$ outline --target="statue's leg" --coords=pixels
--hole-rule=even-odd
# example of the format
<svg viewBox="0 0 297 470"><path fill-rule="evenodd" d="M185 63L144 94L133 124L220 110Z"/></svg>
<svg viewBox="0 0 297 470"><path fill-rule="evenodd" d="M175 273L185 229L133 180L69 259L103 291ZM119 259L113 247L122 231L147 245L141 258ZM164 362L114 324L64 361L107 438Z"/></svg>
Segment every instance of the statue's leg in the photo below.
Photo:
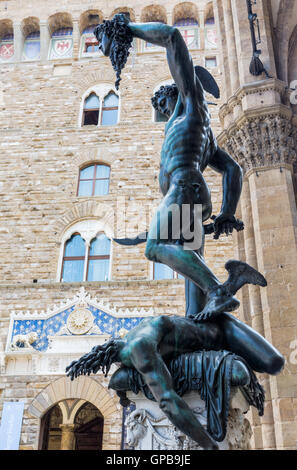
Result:
<svg viewBox="0 0 297 470"><path fill-rule="evenodd" d="M172 214L170 208L174 207L182 214L182 206L188 205L190 216L187 222L192 225L195 221L195 232L200 234L202 244L203 232L203 228L202 219L196 218L194 222L194 203L203 205L212 204L207 200L208 194L206 190L200 195L195 193L195 185L193 181L188 181L189 185L188 187L183 184L187 175L183 175L183 179L177 179L172 183L168 192L158 208L150 226L145 254L149 260L165 264L188 279L192 281L205 293L214 288L218 287L220 284L217 278L207 266L203 258L198 251L201 246L197 247L196 251L184 248L183 244L175 242L178 240L182 241L182 236L190 227L182 226L179 218ZM168 233L167 238L163 235Z"/></svg>
<svg viewBox="0 0 297 470"><path fill-rule="evenodd" d="M168 192L158 208L150 227L145 254L149 260L165 264L197 285L207 297L207 301L205 307L201 313L196 311L194 316L202 315L201 319L205 320L224 311L231 311L239 306L239 301L228 293L220 283L214 274L207 266L199 251L203 241L203 228L202 217L197 217L194 208L194 204L201 204L203 213L205 213L207 207L211 205L208 189L205 189L206 184L202 176L197 172L189 171L189 175L184 171L181 178L176 174ZM183 242L185 233L189 233L195 223L194 231L201 244L192 250ZM190 214L184 225L181 214L186 205ZM167 233L167 238L163 236Z"/></svg>
<svg viewBox="0 0 297 470"><path fill-rule="evenodd" d="M155 344L151 342L149 337L139 337L132 345L130 357L131 361L136 369L143 377L146 383L150 389L160 408L172 423L175 426L181 431L199 444L205 449L216 449L219 447L199 422L192 411L182 398L179 397L173 388L172 378Z"/></svg>
<svg viewBox="0 0 297 470"><path fill-rule="evenodd" d="M282 369L284 365L284 357L263 337L257 332L250 327L231 315L226 313L222 313L218 320L224 335L223 345L224 349L228 350L240 356L247 361L247 362L254 371L261 373L267 373L273 375L278 374Z"/></svg>
<svg viewBox="0 0 297 470"><path fill-rule="evenodd" d="M185 279L185 293L186 307L185 316L188 317L193 316L202 311L205 305L206 301L206 295L200 287L199 287L193 282L188 279ZM203 242L202 246L198 252L202 258L204 256L204 245L205 235L203 230Z"/></svg>

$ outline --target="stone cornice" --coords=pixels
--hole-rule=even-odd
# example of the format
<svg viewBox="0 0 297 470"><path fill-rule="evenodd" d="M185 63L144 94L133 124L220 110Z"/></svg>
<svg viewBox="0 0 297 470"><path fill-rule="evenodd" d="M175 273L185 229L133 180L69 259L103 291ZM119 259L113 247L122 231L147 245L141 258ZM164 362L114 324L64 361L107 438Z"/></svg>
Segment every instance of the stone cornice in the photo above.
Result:
<svg viewBox="0 0 297 470"><path fill-rule="evenodd" d="M274 168L276 169L280 169L279 168L290 170L288 171L293 172L293 166L292 164L282 163L275 163L277 164L272 164L268 166L261 166L253 168L252 168L245 173L245 178L248 179L252 174L256 172L257 173L268 171Z"/></svg>
<svg viewBox="0 0 297 470"><path fill-rule="evenodd" d="M258 94L262 94L269 91L275 91L282 95L286 89L286 84L278 79L269 79L258 82L255 82L248 84L242 86L230 97L226 103L222 105L220 109L219 114L220 119L222 119L232 111L234 107L241 104L241 100L245 97L249 95ZM262 108L257 108L258 110Z"/></svg>

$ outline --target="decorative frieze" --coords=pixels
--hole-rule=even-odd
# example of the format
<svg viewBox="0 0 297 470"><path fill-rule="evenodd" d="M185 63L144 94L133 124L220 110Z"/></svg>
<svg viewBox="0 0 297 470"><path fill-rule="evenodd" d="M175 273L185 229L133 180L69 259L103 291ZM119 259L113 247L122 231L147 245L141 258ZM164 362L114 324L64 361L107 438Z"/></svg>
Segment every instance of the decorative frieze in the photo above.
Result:
<svg viewBox="0 0 297 470"><path fill-rule="evenodd" d="M135 450L203 450L199 445L180 431L176 429L159 408L156 402L149 401L140 392L137 396L129 391L128 396L131 401L135 403L136 409L127 416L125 423L127 444ZM220 450L245 450L250 449L250 441L252 433L249 421L244 417L244 413L248 412L249 406L239 390L233 389L226 436L224 440L218 444ZM203 427L207 428L207 414L205 404L196 392L191 392L184 396L185 401L192 410Z"/></svg>
<svg viewBox="0 0 297 470"><path fill-rule="evenodd" d="M80 354L89 351L91 347L103 343L112 336L119 336L133 328L145 317L153 315L153 309L146 310L142 308L140 310L118 309L111 307L108 303L92 298L82 287L73 299L69 299L59 305L52 308L48 308L47 312L12 312L3 367L4 372L8 375L20 375L37 373L44 374L63 374L67 365Z"/></svg>

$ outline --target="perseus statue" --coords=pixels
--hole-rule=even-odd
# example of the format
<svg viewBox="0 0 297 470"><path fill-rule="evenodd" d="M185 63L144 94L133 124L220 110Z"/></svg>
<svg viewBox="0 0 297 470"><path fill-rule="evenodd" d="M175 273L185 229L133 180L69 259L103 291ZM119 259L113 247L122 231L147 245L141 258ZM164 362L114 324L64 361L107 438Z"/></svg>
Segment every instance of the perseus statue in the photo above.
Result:
<svg viewBox="0 0 297 470"><path fill-rule="evenodd" d="M204 234L203 222L211 216L212 210L210 191L203 176L204 169L209 166L223 175L223 200L220 213L213 221L215 239L244 225L234 217L242 186L242 172L240 166L223 150L219 148L210 126L210 117L201 78L207 89L207 78L212 79L210 88L214 94L219 93L211 76L205 78L207 71L201 67L197 69L202 73L197 74L186 45L178 29L161 23L150 23L140 24L130 22L126 15L115 15L113 20L104 22L94 30L99 42L99 47L106 56L110 56L119 80L119 70L127 58L127 51L134 37L140 38L146 41L166 48L168 64L175 84L159 88L152 100L153 106L169 118L165 128L165 136L161 154L159 181L161 190L164 197L153 218L147 237L145 255L149 260L165 264L186 278L189 288L199 300L198 310L194 312L193 307L187 312L193 315L194 320L206 320L227 311L233 311L239 306L239 302L227 287L222 285L206 264L203 256ZM197 249L184 249L185 242L183 234L189 231L195 222L197 233L202 234L201 246ZM186 205L190 212L187 222L190 227L183 226L183 221L172 229L172 214L170 209L174 206L180 208L180 214ZM202 210L201 218L197 217L195 208L199 205ZM167 229L168 237L164 238Z"/></svg>
<svg viewBox="0 0 297 470"><path fill-rule="evenodd" d="M218 363L218 355L225 351L233 353L232 366L227 374L233 386L248 386L252 379L247 367L257 372L273 374L279 373L284 364L284 357L259 334L229 314L240 305L234 294L245 284L266 285L266 280L260 273L244 262L230 260L225 264L230 277L222 284L205 263L203 252L205 231L213 231L215 239L243 228L243 223L234 217L241 192L242 182L241 168L225 151L219 148L210 126L210 117L204 90L208 90L218 97L218 91L214 79L202 68L195 68L185 43L178 29L161 23L132 23L127 16L120 14L96 27L95 32L103 54L110 57L117 74L116 87L119 85L121 71L126 62L132 41L135 37L165 48L174 84L159 89L152 100L153 106L169 118L165 128L165 136L161 154L159 182L164 197L158 208L148 231L145 254L149 260L165 264L186 278L187 306L186 318L175 316L152 317L143 321L123 338L114 339L102 346L98 346L67 367L67 374L73 379L82 374L96 373L100 368L107 373L112 363L120 363L122 367L113 375L109 385L120 394L137 387L131 383L131 370L137 371L139 388L146 388L172 423L183 432L206 449L216 449L217 445L214 438L204 429L175 387L173 377L176 366L171 362L185 354L192 354L193 370L199 370L204 377L208 377L212 364ZM171 205L181 207L187 204L190 208L189 226L199 223L203 241L199 249L185 249L184 229L182 219L179 227L170 232L166 239L162 238L164 226L170 227ZM220 214L214 218L210 228L203 223L212 215L210 191L202 174L208 165L223 176L223 199ZM196 219L195 205L202 207L201 217ZM137 236L130 244L141 242ZM203 361L199 355L202 351L205 357ZM188 363L187 356L180 364Z"/></svg>

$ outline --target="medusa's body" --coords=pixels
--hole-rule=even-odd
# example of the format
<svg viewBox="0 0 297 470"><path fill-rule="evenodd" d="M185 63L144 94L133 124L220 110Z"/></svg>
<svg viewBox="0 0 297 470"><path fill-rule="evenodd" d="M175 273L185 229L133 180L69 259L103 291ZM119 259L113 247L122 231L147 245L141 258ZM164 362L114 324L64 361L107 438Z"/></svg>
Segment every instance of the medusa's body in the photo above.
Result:
<svg viewBox="0 0 297 470"><path fill-rule="evenodd" d="M277 374L282 368L284 364L284 357L260 335L249 327L229 314L224 313L215 320L203 322L194 322L187 318L175 316L168 316L150 317L145 319L122 339L113 340L102 346L95 347L92 351L70 365L67 370L72 379L83 373L96 372L108 363L116 362L128 368L134 368L138 371L162 410L174 425L205 448L216 448L216 444L199 423L193 413L184 401L174 390L173 381L167 366L168 362L181 354L207 350L215 351L224 350L229 351L244 359L253 370L262 373ZM233 365L231 381L232 385L247 385L250 377L245 365L241 362L236 360ZM118 391L128 391L128 380L125 368L121 368L112 377L108 386Z"/></svg>

